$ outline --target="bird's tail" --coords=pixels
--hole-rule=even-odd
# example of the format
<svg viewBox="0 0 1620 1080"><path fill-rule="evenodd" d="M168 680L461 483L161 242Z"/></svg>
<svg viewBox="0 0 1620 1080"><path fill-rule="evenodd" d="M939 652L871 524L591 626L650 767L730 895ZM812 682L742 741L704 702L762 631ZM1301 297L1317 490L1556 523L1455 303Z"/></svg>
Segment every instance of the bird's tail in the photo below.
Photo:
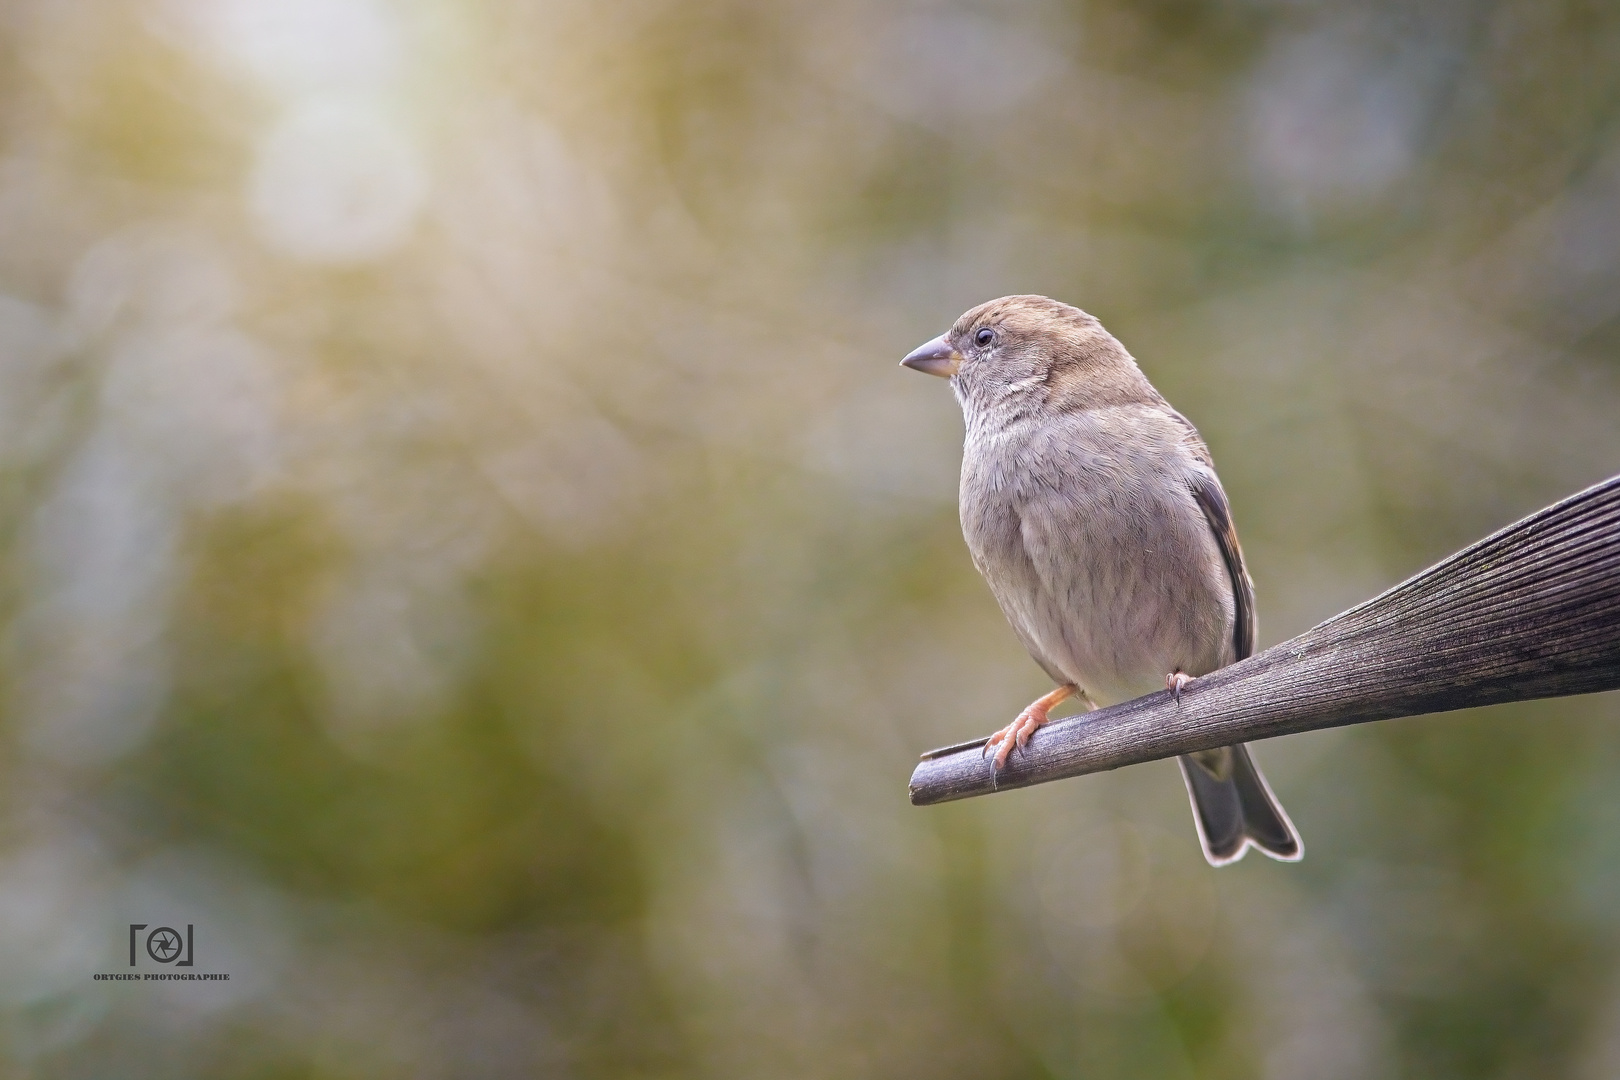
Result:
<svg viewBox="0 0 1620 1080"><path fill-rule="evenodd" d="M1243 743L1179 758L1204 854L1210 865L1221 866L1239 860L1251 845L1274 859L1292 862L1302 858L1304 844Z"/></svg>

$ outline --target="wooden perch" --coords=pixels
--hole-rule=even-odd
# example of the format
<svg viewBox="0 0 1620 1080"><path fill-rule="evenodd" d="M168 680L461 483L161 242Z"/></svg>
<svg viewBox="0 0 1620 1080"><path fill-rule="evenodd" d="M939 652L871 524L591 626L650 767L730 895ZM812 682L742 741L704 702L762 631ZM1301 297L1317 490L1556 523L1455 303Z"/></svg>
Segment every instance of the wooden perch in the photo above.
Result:
<svg viewBox="0 0 1620 1080"><path fill-rule="evenodd" d="M909 782L911 802L924 805L1016 788L1235 743L1324 728L1505 702L1589 693L1620 687L1620 480L1619 475L1509 526L1376 597L1284 643L1189 683L1178 705L1167 691L1047 724L997 775L981 754L984 738L926 753Z"/></svg>

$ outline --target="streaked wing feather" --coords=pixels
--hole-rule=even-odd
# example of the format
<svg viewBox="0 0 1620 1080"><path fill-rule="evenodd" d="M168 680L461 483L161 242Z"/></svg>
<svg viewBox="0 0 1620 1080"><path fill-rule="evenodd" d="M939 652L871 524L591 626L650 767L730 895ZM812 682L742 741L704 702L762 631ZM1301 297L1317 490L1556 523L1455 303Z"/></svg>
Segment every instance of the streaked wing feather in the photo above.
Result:
<svg viewBox="0 0 1620 1080"><path fill-rule="evenodd" d="M1212 471L1196 470L1189 484L1213 531L1232 582L1235 613L1233 639L1235 660L1245 659L1253 653L1258 635L1253 584L1247 572L1228 501L1217 478Z"/></svg>

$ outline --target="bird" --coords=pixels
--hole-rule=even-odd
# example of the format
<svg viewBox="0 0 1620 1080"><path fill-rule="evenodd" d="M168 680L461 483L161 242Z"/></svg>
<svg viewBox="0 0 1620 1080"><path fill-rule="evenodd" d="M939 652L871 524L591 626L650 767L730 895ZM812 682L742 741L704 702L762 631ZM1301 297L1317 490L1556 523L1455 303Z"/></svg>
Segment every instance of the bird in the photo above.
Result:
<svg viewBox="0 0 1620 1080"><path fill-rule="evenodd" d="M1178 701L1190 681L1253 653L1257 630L1254 591L1225 494L1208 449L1194 426L1154 388L1125 347L1091 314L1043 295L1011 295L969 309L946 331L902 359L905 368L947 378L964 412L965 434L959 493L961 526L971 556L1020 642L1056 685L987 739L984 750L997 773L1048 719L1049 711L1072 697L1091 710L1167 688ZM1240 860L1251 846L1282 862L1302 859L1303 843L1245 744L1238 744L1179 757L1203 855L1215 867Z"/></svg>

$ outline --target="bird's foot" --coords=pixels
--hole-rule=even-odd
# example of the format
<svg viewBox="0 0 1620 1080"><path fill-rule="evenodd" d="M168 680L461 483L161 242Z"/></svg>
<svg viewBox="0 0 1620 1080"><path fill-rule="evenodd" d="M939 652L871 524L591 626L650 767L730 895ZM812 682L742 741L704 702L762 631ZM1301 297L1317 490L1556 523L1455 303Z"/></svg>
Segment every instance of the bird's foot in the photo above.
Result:
<svg viewBox="0 0 1620 1080"><path fill-rule="evenodd" d="M1061 686L1027 706L1013 722L991 735L984 746L981 756L994 750L993 771L1002 770L1013 749L1022 749L1037 728L1048 721L1048 711L1080 691L1073 685Z"/></svg>
<svg viewBox="0 0 1620 1080"><path fill-rule="evenodd" d="M1175 701L1179 704L1182 692L1186 685L1193 681L1193 677L1178 670L1166 676L1166 688L1171 691Z"/></svg>

